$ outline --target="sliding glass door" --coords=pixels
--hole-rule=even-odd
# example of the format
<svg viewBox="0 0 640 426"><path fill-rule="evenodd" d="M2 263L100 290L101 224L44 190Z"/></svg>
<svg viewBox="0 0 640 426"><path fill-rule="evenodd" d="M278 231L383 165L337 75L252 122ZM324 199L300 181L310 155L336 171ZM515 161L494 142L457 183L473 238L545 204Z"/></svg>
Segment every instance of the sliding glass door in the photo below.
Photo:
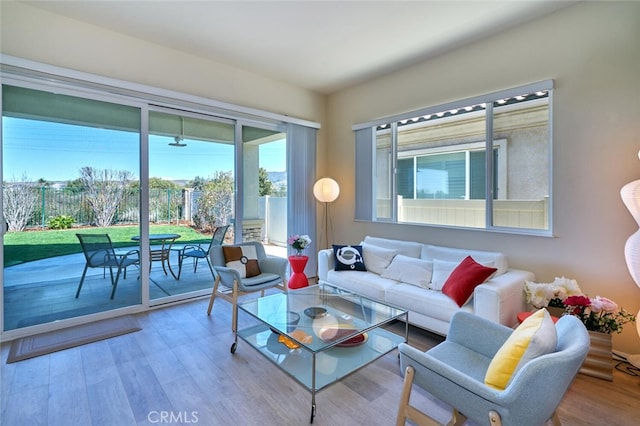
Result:
<svg viewBox="0 0 640 426"><path fill-rule="evenodd" d="M232 225L235 217L234 188L235 176L234 157L234 121L192 113L157 109L149 112L149 240L151 257L149 299L164 302L209 293L213 284L213 277L208 260L208 254L215 228ZM229 226L223 242L233 242L233 227Z"/></svg>
<svg viewBox="0 0 640 426"><path fill-rule="evenodd" d="M2 191L4 227L7 231L3 237L3 331L12 330L141 304L141 286L137 243L130 238L139 234L141 108L121 101L116 103L103 99L73 96L61 90L54 92L10 85L2 85Z"/></svg>
<svg viewBox="0 0 640 426"><path fill-rule="evenodd" d="M14 338L114 316L143 311L153 306L209 294L214 280L207 255L216 230L226 226L226 236L215 244L248 241L263 241L269 255L286 257L288 226L312 234L315 228L314 205L309 189L315 177L315 128L279 121L245 111L237 113L203 97L197 102L176 92L174 100L144 86L137 90L120 87L121 82L100 78L79 81L76 76L40 75L26 69L3 69L1 94L0 173L2 180L0 230L0 335Z"/></svg>

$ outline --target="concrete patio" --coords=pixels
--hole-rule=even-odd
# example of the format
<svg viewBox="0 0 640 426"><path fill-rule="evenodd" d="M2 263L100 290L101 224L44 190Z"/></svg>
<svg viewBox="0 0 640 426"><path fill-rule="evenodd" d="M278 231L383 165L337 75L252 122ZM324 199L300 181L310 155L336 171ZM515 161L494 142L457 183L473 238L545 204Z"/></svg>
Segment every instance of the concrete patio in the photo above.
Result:
<svg viewBox="0 0 640 426"><path fill-rule="evenodd" d="M79 253L70 255L61 256L15 265L4 269L4 331L28 326L130 306L141 303L141 292L138 267L129 267L126 276L120 277L114 298L110 300L111 284L108 271L104 271L100 268L89 268L79 298L75 296L85 263L84 255ZM149 296L152 301L171 296L174 301L177 295L195 294L210 290L213 284L213 278L205 262L200 261L194 273L192 260L186 260L179 280L174 279L170 272L166 276L159 261L153 262L150 274ZM264 245L268 255L282 257L286 257L287 252L285 247ZM177 252L173 251L170 257L170 263L174 272L178 274L178 263Z"/></svg>

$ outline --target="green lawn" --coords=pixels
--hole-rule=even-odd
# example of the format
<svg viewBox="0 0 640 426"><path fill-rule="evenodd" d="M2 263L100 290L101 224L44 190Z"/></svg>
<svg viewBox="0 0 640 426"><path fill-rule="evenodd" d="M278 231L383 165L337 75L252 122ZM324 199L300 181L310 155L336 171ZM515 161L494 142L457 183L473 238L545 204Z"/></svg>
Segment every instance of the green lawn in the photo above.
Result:
<svg viewBox="0 0 640 426"><path fill-rule="evenodd" d="M105 228L76 228L64 230L40 230L6 233L4 237L4 263L5 267L36 260L81 252L81 248L75 233L108 233L115 247L137 246L137 242L131 241L131 237L139 234L139 226L113 226ZM182 237L178 240L179 244L209 242L212 235L204 235L197 232L192 228L186 226L168 225L150 225L150 233L178 233Z"/></svg>

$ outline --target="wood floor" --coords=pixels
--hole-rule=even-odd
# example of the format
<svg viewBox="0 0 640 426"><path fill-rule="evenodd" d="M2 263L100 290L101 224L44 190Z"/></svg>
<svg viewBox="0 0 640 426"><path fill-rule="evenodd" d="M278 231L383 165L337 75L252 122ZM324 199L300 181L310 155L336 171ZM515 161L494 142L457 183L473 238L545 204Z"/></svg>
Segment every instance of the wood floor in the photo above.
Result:
<svg viewBox="0 0 640 426"><path fill-rule="evenodd" d="M151 424L220 425L309 425L310 393L241 340L234 356L228 352L233 337L230 331L230 304L217 300L210 317L206 316L207 300L203 299L137 315L142 331L11 364L5 364L10 343L1 346L1 424L5 426L30 425L143 425ZM402 384L397 355L395 351L317 394L317 412L314 425L393 425ZM564 425L636 425L640 416L640 378L616 372L612 383L579 374L560 406L559 415ZM438 343L439 337L411 328L410 343L423 349ZM427 397L417 387L411 395L414 405L429 404Z"/></svg>

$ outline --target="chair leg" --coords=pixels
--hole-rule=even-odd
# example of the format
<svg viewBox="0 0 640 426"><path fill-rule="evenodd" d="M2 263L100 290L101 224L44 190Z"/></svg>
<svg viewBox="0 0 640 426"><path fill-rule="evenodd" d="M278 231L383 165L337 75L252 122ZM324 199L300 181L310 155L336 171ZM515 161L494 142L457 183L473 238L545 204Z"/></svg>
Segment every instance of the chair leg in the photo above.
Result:
<svg viewBox="0 0 640 426"><path fill-rule="evenodd" d="M112 285L113 287L114 283L114 277L112 267L109 267L110 273L110 277Z"/></svg>
<svg viewBox="0 0 640 426"><path fill-rule="evenodd" d="M215 277L215 274L208 257L205 258L205 259L211 272L213 277Z"/></svg>
<svg viewBox="0 0 640 426"><path fill-rule="evenodd" d="M409 402L413 379L414 371L413 367L409 366L405 370L405 374L401 396L397 414L396 426L403 426L406 424L407 416L407 409Z"/></svg>
<svg viewBox="0 0 640 426"><path fill-rule="evenodd" d="M178 265L179 269L177 279L179 280L181 274L183 259L183 255L182 257L181 252L179 252L178 255Z"/></svg>
<svg viewBox="0 0 640 426"><path fill-rule="evenodd" d="M78 288L76 293L75 298L78 298L83 284L88 267L88 264L85 264L85 265L81 278Z"/></svg>
<svg viewBox="0 0 640 426"><path fill-rule="evenodd" d="M496 412L496 411L492 410L489 413L489 424L492 426L501 426L502 424L500 415Z"/></svg>
<svg viewBox="0 0 640 426"><path fill-rule="evenodd" d="M404 383L397 415L396 426L404 426L408 419L418 426L442 426L438 422L409 404L410 397L415 371L412 366L408 366L405 371ZM456 419L454 412L454 417L446 426L453 425Z"/></svg>
<svg viewBox="0 0 640 426"><path fill-rule="evenodd" d="M114 299L115 294L117 286L122 269L123 268L118 268L117 274L116 275L115 280L112 284L112 290L110 299ZM126 270L125 268L125 272L126 274Z"/></svg>
<svg viewBox="0 0 640 426"><path fill-rule="evenodd" d="M214 282L213 290L210 299L209 305L207 311L207 315L210 315L211 313L214 302L218 288L220 280L220 276L217 276Z"/></svg>

